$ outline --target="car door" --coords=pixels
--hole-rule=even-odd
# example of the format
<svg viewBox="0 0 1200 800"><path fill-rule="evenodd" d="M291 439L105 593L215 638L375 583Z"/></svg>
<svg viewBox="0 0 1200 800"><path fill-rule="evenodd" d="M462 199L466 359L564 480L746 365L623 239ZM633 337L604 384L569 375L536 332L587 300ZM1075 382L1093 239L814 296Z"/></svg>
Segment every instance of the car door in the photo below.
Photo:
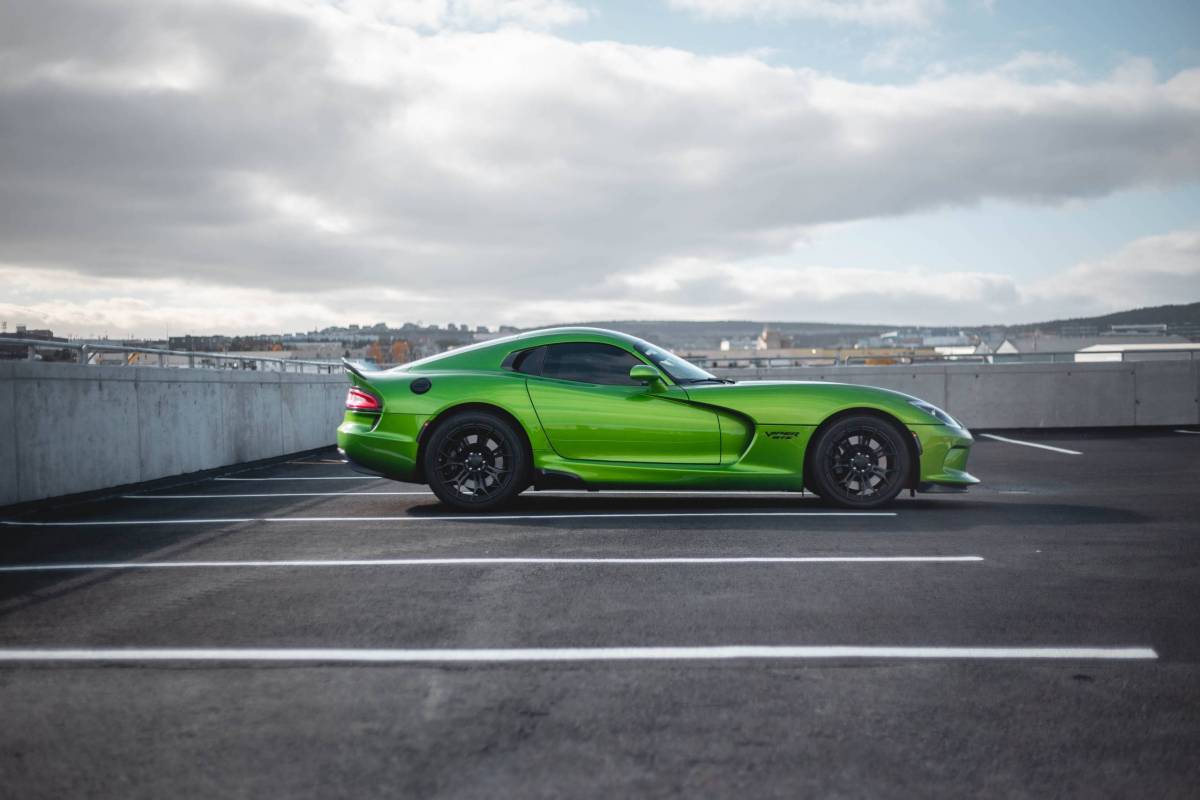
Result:
<svg viewBox="0 0 1200 800"><path fill-rule="evenodd" d="M718 464L720 460L719 422L715 413L686 403L687 395L681 388L660 386L653 389L629 379L629 368L645 362L627 351L610 344L578 342L544 346L520 371L533 373L527 379L529 395L553 449L564 458L599 461L676 464Z"/></svg>

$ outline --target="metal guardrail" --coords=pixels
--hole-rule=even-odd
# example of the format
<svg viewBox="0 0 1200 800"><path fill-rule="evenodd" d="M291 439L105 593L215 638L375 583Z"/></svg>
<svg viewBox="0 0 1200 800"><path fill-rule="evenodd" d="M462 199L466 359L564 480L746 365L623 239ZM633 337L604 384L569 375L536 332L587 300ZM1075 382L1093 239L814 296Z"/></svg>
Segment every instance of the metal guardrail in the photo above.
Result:
<svg viewBox="0 0 1200 800"><path fill-rule="evenodd" d="M78 355L75 363L86 366L98 364L98 356L104 353L122 353L130 355L146 355L157 356L158 366L167 367L238 369L285 372L308 372L311 367L313 372L333 374L342 371L341 361L319 361L258 356L247 356L234 353L216 353L175 350L127 345L116 345L20 338L0 337L0 348L7 346L27 347L26 360L36 360L38 351L45 350L72 350ZM186 364L167 364L168 357L180 357L188 359ZM125 365L133 365L134 361L126 358Z"/></svg>
<svg viewBox="0 0 1200 800"><path fill-rule="evenodd" d="M683 356L698 366L710 369L746 369L855 367L862 366L901 366L935 364L1103 363L1162 360L1199 360L1200 344L1190 348L1103 350L956 355L933 355L908 352L889 355L853 356L735 356L727 357ZM0 337L0 350L6 346L23 346L27 348L27 360L36 360L38 350L71 350L77 353L77 364L96 365L98 355L106 352L158 356L158 366L244 369L305 372L336 373L342 369L341 361L322 361L152 348L129 345L115 345L20 338ZM188 363L171 365L165 362L168 357L185 357ZM374 369L384 369L393 365L375 365Z"/></svg>
<svg viewBox="0 0 1200 800"><path fill-rule="evenodd" d="M742 356L720 357L681 355L698 366L708 369L754 369L813 368L877 366L904 366L934 364L971 364L980 365L1036 363L1106 363L1160 360L1199 360L1200 344L1192 348L1086 351L1037 352L993 354L944 355L919 354L907 352L890 355L875 354L868 356L843 355L781 356Z"/></svg>

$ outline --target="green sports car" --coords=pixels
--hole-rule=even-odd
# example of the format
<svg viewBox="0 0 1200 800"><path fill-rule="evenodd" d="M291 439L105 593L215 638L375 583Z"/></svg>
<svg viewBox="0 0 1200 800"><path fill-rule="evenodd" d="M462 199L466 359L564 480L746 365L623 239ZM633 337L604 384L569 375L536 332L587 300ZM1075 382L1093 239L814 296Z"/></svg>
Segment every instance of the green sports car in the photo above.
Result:
<svg viewBox="0 0 1200 800"><path fill-rule="evenodd" d="M528 488L724 490L810 490L830 503L863 510L891 502L901 491L962 490L979 481L965 470L973 436L947 413L920 399L883 389L825 382L773 381L736 382L719 378L663 349L630 335L593 328L554 328L488 341L382 371L365 371L346 361L351 382L344 419L337 432L338 449L356 468L399 481L427 483L441 501L463 510L494 510Z"/></svg>

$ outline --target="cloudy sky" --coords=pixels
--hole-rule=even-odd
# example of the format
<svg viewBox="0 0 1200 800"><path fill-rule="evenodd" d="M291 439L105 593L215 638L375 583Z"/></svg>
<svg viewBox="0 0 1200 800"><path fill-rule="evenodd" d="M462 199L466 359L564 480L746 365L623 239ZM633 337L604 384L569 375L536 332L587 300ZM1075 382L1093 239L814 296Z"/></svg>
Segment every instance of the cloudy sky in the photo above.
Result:
<svg viewBox="0 0 1200 800"><path fill-rule="evenodd" d="M940 324L1027 321L1200 299L1200 4L1189 0L408 0L0 0L0 319L82 336L294 331L335 324L412 321L526 325L604 318L817 320Z"/></svg>

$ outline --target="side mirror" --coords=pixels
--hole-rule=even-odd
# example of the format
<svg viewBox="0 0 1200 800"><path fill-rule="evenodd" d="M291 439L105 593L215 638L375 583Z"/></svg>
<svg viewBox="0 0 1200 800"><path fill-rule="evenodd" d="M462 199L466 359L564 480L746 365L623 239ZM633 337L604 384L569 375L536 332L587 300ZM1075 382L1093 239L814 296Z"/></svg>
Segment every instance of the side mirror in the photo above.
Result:
<svg viewBox="0 0 1200 800"><path fill-rule="evenodd" d="M658 389L664 385L661 374L654 367L643 364L634 365L630 370L629 375L631 379L637 382L645 384L652 390Z"/></svg>

